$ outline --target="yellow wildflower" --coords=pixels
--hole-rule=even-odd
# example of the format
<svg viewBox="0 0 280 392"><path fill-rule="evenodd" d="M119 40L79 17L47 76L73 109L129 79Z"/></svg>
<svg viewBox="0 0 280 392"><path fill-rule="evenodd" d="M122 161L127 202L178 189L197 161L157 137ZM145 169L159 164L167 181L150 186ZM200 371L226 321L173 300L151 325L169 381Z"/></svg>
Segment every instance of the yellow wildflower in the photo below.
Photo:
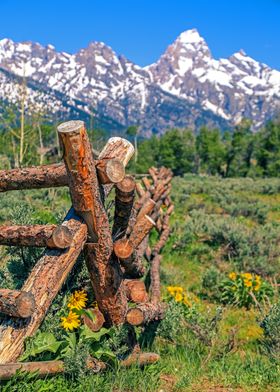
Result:
<svg viewBox="0 0 280 392"><path fill-rule="evenodd" d="M72 331L72 330L77 328L80 326L81 322L79 318L78 314L77 314L71 310L70 311L67 317L61 317L61 324L64 329Z"/></svg>
<svg viewBox="0 0 280 392"><path fill-rule="evenodd" d="M77 290L79 291L75 291L70 297L70 300L68 304L68 307L71 309L75 309L80 310L84 308L85 308L87 300L87 295L85 291L83 290Z"/></svg>
<svg viewBox="0 0 280 392"><path fill-rule="evenodd" d="M259 291L259 290L261 286L261 277L258 275L255 276L255 280L254 284L255 283L254 287L254 291Z"/></svg>
<svg viewBox="0 0 280 392"><path fill-rule="evenodd" d="M253 278L251 273L242 273L241 276L246 280L252 280L252 278Z"/></svg>
<svg viewBox="0 0 280 392"><path fill-rule="evenodd" d="M183 299L183 295L182 294L178 292L177 294L176 292L175 299L176 302L181 302Z"/></svg>
<svg viewBox="0 0 280 392"><path fill-rule="evenodd" d="M192 307L192 303L191 302L187 297L185 293L183 296L183 303L189 307Z"/></svg>
<svg viewBox="0 0 280 392"><path fill-rule="evenodd" d="M251 280L245 279L244 280L244 285L247 287L252 287L253 284Z"/></svg>
<svg viewBox="0 0 280 392"><path fill-rule="evenodd" d="M228 279L235 280L236 280L237 276L238 275L234 272L230 272L232 273L229 273L228 277L230 278Z"/></svg>
<svg viewBox="0 0 280 392"><path fill-rule="evenodd" d="M169 286L168 285L167 290L172 296L174 294L175 290L176 289L172 286Z"/></svg>

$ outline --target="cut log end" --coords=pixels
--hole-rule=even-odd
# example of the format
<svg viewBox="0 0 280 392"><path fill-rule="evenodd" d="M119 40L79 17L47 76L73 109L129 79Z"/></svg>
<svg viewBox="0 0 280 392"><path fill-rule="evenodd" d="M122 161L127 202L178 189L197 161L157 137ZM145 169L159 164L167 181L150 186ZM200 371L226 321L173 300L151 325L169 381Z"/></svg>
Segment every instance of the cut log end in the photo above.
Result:
<svg viewBox="0 0 280 392"><path fill-rule="evenodd" d="M129 194L134 193L135 187L136 186L134 178L131 176L128 175L124 177L123 180L116 185L116 189L118 193L126 195Z"/></svg>
<svg viewBox="0 0 280 392"><path fill-rule="evenodd" d="M114 252L116 256L120 259L128 259L132 254L134 249L130 242L126 239L119 239L121 240L117 240L114 244Z"/></svg>
<svg viewBox="0 0 280 392"><path fill-rule="evenodd" d="M33 313L35 309L35 300L33 295L31 292L14 290L4 289L0 289L0 312L8 315L13 317L26 318L30 317Z"/></svg>
<svg viewBox="0 0 280 392"><path fill-rule="evenodd" d="M120 159L116 158L112 159L107 159L99 160L96 165L98 177L100 182L105 185L106 184L112 184L121 182L124 179L125 175L125 169L124 165Z"/></svg>
<svg viewBox="0 0 280 392"><path fill-rule="evenodd" d="M73 238L73 236L71 232L68 227L64 226L59 226L57 227L56 227L47 243L47 246L51 248L65 249L69 247L71 245Z"/></svg>
<svg viewBox="0 0 280 392"><path fill-rule="evenodd" d="M93 332L95 332L99 331L102 327L105 321L105 319L103 315L98 308L91 308L86 310L91 313L92 317L92 319L86 315L83 315L82 317L85 325L89 327Z"/></svg>
<svg viewBox="0 0 280 392"><path fill-rule="evenodd" d="M125 169L123 163L118 159L112 159L107 162L106 169L107 176L111 183L118 183L122 181L124 179L125 175Z"/></svg>
<svg viewBox="0 0 280 392"><path fill-rule="evenodd" d="M144 303L148 301L148 293L147 293L145 285L143 281L134 279L128 279L124 281L126 291L127 299L135 303Z"/></svg>
<svg viewBox="0 0 280 392"><path fill-rule="evenodd" d="M69 133L80 133L80 130L84 128L84 122L79 120L70 120L72 121L65 122L61 124L57 127L57 129L60 134Z"/></svg>
<svg viewBox="0 0 280 392"><path fill-rule="evenodd" d="M27 318L31 316L33 313L35 309L35 300L33 295L29 292L23 292L17 297L16 302L17 312L19 316L23 318Z"/></svg>
<svg viewBox="0 0 280 392"><path fill-rule="evenodd" d="M137 326L142 325L144 321L144 315L142 311L140 309L136 308L133 308L128 311L126 319L127 319L127 321L130 325Z"/></svg>

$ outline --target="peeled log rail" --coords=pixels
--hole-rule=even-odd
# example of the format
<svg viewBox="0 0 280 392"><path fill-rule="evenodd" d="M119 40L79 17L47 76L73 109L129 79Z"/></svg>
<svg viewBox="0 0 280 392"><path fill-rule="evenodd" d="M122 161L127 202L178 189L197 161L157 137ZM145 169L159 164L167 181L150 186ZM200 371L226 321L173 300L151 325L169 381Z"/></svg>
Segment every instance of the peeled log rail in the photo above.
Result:
<svg viewBox="0 0 280 392"><path fill-rule="evenodd" d="M146 200L143 205L139 211L137 216L137 220L138 220L142 219L145 215L149 215L153 210L156 204L154 200L150 198Z"/></svg>
<svg viewBox="0 0 280 392"><path fill-rule="evenodd" d="M157 255L152 259L151 264L150 274L151 282L150 288L151 294L151 302L155 304L159 303L160 299L160 268L161 258L163 258L159 255Z"/></svg>
<svg viewBox="0 0 280 392"><path fill-rule="evenodd" d="M112 231L113 238L119 238L125 235L131 213L133 207L135 188L135 182L132 176L126 176L120 183L115 186L115 204L114 223Z"/></svg>
<svg viewBox="0 0 280 392"><path fill-rule="evenodd" d="M128 323L134 326L138 326L144 324L146 324L152 321L161 320L164 316L164 314L166 307L164 304L160 303L155 303L157 304L151 303L147 303L141 304L134 308L129 309L127 313L126 319Z"/></svg>
<svg viewBox="0 0 280 392"><path fill-rule="evenodd" d="M129 367L133 365L143 366L155 363L156 362L160 359L159 355L155 353L140 352L138 353L133 353L125 359L120 362L120 366L123 367Z"/></svg>
<svg viewBox="0 0 280 392"><path fill-rule="evenodd" d="M126 293L128 300L133 302L136 303L143 303L147 302L149 297L148 296L144 282L136 279L128 279L124 281L124 282Z"/></svg>
<svg viewBox="0 0 280 392"><path fill-rule="evenodd" d="M0 365L0 381L8 380L14 376L18 372L28 372L32 373L36 372L36 377L43 378L49 376L63 373L65 371L64 362L60 360L56 360L52 361L25 362L19 363L8 363L4 365ZM158 354L154 353L138 352L140 353L134 353L129 356L125 359L119 362L120 366L126 368L134 365L143 366L155 363L161 358ZM87 362L87 368L94 373L98 373L107 368L105 363L94 358L90 358Z"/></svg>
<svg viewBox="0 0 280 392"><path fill-rule="evenodd" d="M28 225L24 226L14 225L12 226L0 226L0 245L17 246L22 246L45 247L63 249L69 247L72 241L73 237L72 233L66 226L46 225Z"/></svg>
<svg viewBox="0 0 280 392"><path fill-rule="evenodd" d="M112 257L113 245L108 218L102 201L95 167L91 152L91 148L83 121L70 121L60 125L58 128L59 137L64 151L63 156L69 179L69 185L70 193L74 209L84 220L87 224L89 235L89 242L85 246L86 263L89 271L91 280L99 308L102 312L108 324L119 324L123 323L125 317L127 306L127 301L122 283L122 272L116 260Z"/></svg>
<svg viewBox="0 0 280 392"><path fill-rule="evenodd" d="M34 167L19 168L10 170L0 170L0 192L4 192L12 190L46 188L68 186L69 183L65 165L60 163L61 164L53 164ZM98 160L96 166L99 179L102 184L114 183L118 183L124 178L125 174L124 164L118 158Z"/></svg>
<svg viewBox="0 0 280 392"><path fill-rule="evenodd" d="M130 242L134 248L137 248L146 236L151 230L155 225L155 223L152 218L146 215L142 216L144 217L140 217L140 219L136 219L136 222L129 237Z"/></svg>
<svg viewBox="0 0 280 392"><path fill-rule="evenodd" d="M5 289L0 289L0 312L14 317L27 318L31 316L34 311L36 306L33 294L29 292Z"/></svg>
<svg viewBox="0 0 280 392"><path fill-rule="evenodd" d="M37 167L22 168L9 170L0 170L0 192L3 192L11 190L28 189L44 188L66 186L68 185L68 180L66 170L64 164L51 164L53 165L48 165Z"/></svg>
<svg viewBox="0 0 280 392"><path fill-rule="evenodd" d="M6 318L0 321L0 363L5 363L15 361L21 353L24 347L24 339L33 335L41 323L46 314L48 309L65 281L83 247L87 237L87 227L77 216L71 208L63 223L73 234L73 240L70 246L67 250L54 250L48 249L34 267L21 290L33 294L36 305L34 312L29 319L23 320L15 319L13 320Z"/></svg>

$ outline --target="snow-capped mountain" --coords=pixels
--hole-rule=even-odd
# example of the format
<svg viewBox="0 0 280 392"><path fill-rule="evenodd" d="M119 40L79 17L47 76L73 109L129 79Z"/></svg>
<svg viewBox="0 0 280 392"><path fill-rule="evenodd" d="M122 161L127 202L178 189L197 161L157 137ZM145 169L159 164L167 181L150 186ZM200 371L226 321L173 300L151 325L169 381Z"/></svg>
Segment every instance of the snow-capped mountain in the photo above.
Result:
<svg viewBox="0 0 280 392"><path fill-rule="evenodd" d="M279 110L280 98L280 72L272 69L267 66L256 61L245 54L243 50L234 54L228 59L216 60L212 58L210 51L205 41L196 30L190 30L182 33L160 58L157 62L146 68L152 76L152 80L164 90L188 101L198 103L204 108L212 111L232 124L238 123L244 117L252 119L255 127L259 127Z"/></svg>
<svg viewBox="0 0 280 392"><path fill-rule="evenodd" d="M93 42L86 48L73 55L62 52L57 52L53 46L49 45L45 47L37 43L28 42L17 43L7 39L0 40L0 100L17 103L20 99L22 82L26 80L28 108L49 113L61 113L60 117L91 116L94 110L102 124L102 118L108 119L106 125L121 129L131 124L140 123L143 134L148 135L152 132L161 132L173 126L197 128L203 124L225 128L232 126L244 117L252 119L256 129L278 112L280 107L280 73L254 60L241 51L226 59L214 60L206 43L196 30L188 30L180 35L155 64L142 68L122 56L118 56L111 48L100 42Z"/></svg>

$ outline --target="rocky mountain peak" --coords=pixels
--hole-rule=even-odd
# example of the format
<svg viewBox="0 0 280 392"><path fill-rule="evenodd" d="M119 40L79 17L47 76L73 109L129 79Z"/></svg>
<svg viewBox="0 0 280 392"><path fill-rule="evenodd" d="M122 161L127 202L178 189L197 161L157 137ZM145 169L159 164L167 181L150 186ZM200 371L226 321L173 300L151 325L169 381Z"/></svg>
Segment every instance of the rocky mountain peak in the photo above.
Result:
<svg viewBox="0 0 280 392"><path fill-rule="evenodd" d="M225 128L234 126L243 117L251 119L256 129L280 111L280 72L272 69L250 57L242 50L233 54L229 59L214 59L206 42L195 28L182 32L153 65L142 68L123 56L119 56L106 43L93 41L85 48L74 54L56 51L52 45L43 46L38 43L26 42L16 43L8 39L1 39L0 44L0 99L15 102L17 98L16 76L27 78L29 84L28 97L32 103L36 102L54 114L65 107L65 102L73 109L71 105L78 105L78 110L91 113L93 107L100 116L106 116L124 127L136 123L141 123L143 132L148 136L152 132L162 132L166 129L174 126L183 127L187 126L196 129L203 124Z"/></svg>

